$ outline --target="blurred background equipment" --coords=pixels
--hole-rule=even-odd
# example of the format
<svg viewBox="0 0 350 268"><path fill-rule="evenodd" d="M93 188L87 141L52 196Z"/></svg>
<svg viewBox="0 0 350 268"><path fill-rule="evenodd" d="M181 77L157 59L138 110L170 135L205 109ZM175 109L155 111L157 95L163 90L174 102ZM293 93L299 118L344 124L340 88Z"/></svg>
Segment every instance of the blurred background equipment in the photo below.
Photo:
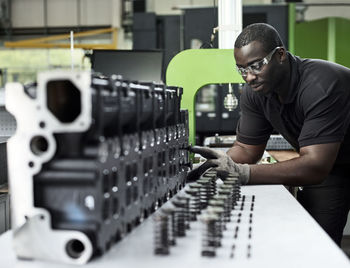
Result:
<svg viewBox="0 0 350 268"><path fill-rule="evenodd" d="M232 84L229 84L228 87L229 89L227 95L225 97L224 102L224 106L228 111L232 111L238 107L238 99L234 93L233 94Z"/></svg>
<svg viewBox="0 0 350 268"><path fill-rule="evenodd" d="M108 76L115 74L121 75L126 80L148 81L152 81L160 83L164 81L164 76L163 51L159 50L93 50L91 58L92 68L95 72L99 72Z"/></svg>
<svg viewBox="0 0 350 268"><path fill-rule="evenodd" d="M197 144L203 144L205 137L213 136L217 133L224 135L231 135L235 133L238 120L240 116L239 100L241 93L241 88L240 84L232 84L232 93L229 95L232 100L232 106L230 103L231 111L225 107L225 100L229 93L229 84L210 84L199 89L196 95L195 100L196 128L196 136Z"/></svg>
<svg viewBox="0 0 350 268"><path fill-rule="evenodd" d="M177 8L181 11L181 15L159 15L147 12L142 13L138 12L134 14L133 49L162 49L165 51L164 66L168 66L170 59L183 49L194 49L199 48L205 43L212 43L214 48L218 48L218 38L214 38L214 43L210 41L212 30L216 27L218 18L218 7L198 7L180 6ZM239 105L240 90L238 84L233 84L233 94L229 94L229 89L227 84L215 84L211 85L206 85L198 90L196 98L196 140L198 144L202 144L205 137L212 136L219 132L222 135L235 134L236 127L240 112ZM250 5L248 6L243 6L243 12L242 19L243 27L256 22L265 22L270 24L278 30L284 43L288 46L289 20L288 5ZM225 98L231 103L236 103L237 98L238 104L236 109L229 110L225 108Z"/></svg>

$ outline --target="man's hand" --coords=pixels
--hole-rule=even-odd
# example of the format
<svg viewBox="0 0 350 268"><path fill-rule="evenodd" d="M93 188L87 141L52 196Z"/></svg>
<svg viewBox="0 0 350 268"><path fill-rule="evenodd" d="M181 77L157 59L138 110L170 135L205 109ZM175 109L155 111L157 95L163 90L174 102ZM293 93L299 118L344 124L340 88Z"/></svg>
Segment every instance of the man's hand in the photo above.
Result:
<svg viewBox="0 0 350 268"><path fill-rule="evenodd" d="M240 183L247 184L249 180L250 176L250 168L248 164L238 164L233 161L225 152L219 150L215 150L207 147L194 146L189 149L192 153L197 153L206 158L208 160L198 167L189 172L188 176L188 180L192 181L198 179L206 171L211 168L216 171L219 176L223 178L227 177L231 173L237 173L239 178Z"/></svg>

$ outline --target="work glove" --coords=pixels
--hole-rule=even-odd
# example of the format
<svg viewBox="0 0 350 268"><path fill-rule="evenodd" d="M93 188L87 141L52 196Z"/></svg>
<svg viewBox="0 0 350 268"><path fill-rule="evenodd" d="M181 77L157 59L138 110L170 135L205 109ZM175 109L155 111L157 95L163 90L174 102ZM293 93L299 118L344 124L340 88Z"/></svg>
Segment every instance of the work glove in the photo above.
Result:
<svg viewBox="0 0 350 268"><path fill-rule="evenodd" d="M238 173L239 182L242 184L247 184L249 180L250 176L250 166L247 164L239 164L234 162L225 152L218 150L213 149L206 147L195 146L188 149L192 152L200 154L203 157L207 159L203 164L196 168L190 171L187 177L188 180L191 181L199 179L200 176L210 168L216 171L219 176L224 179L231 174Z"/></svg>

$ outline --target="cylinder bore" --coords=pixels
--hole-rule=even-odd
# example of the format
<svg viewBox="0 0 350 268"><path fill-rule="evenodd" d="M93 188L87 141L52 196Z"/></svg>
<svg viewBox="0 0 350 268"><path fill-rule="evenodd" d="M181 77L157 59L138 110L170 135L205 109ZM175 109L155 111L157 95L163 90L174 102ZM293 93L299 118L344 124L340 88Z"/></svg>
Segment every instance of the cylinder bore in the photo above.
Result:
<svg viewBox="0 0 350 268"><path fill-rule="evenodd" d="M44 136L35 136L31 139L30 144L31 151L36 155L39 156L43 154L48 151L49 145L49 144L47 140Z"/></svg>
<svg viewBox="0 0 350 268"><path fill-rule="evenodd" d="M65 123L72 123L80 114L82 110L81 101L81 94L79 89L69 80L52 80L47 83L47 107L51 112L60 122Z"/></svg>
<svg viewBox="0 0 350 268"><path fill-rule="evenodd" d="M66 252L70 258L77 259L83 254L85 250L85 246L80 240L76 239L72 239L68 241L66 245Z"/></svg>

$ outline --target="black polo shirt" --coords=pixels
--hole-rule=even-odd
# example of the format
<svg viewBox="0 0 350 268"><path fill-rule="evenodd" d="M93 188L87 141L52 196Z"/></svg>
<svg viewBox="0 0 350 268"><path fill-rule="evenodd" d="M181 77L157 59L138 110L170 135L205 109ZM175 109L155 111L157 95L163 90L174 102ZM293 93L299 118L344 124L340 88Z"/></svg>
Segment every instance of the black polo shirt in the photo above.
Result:
<svg viewBox="0 0 350 268"><path fill-rule="evenodd" d="M342 166L350 163L350 131L349 127L350 119L350 69L337 64L321 60L303 59L288 53L291 67L291 79L287 97L280 102L275 92L265 95L255 92L246 83L241 96L241 117L237 126L237 140L245 144L256 145L266 143L270 135L274 129L280 133L298 152L301 147L312 145L338 142L342 143L335 163Z"/></svg>

